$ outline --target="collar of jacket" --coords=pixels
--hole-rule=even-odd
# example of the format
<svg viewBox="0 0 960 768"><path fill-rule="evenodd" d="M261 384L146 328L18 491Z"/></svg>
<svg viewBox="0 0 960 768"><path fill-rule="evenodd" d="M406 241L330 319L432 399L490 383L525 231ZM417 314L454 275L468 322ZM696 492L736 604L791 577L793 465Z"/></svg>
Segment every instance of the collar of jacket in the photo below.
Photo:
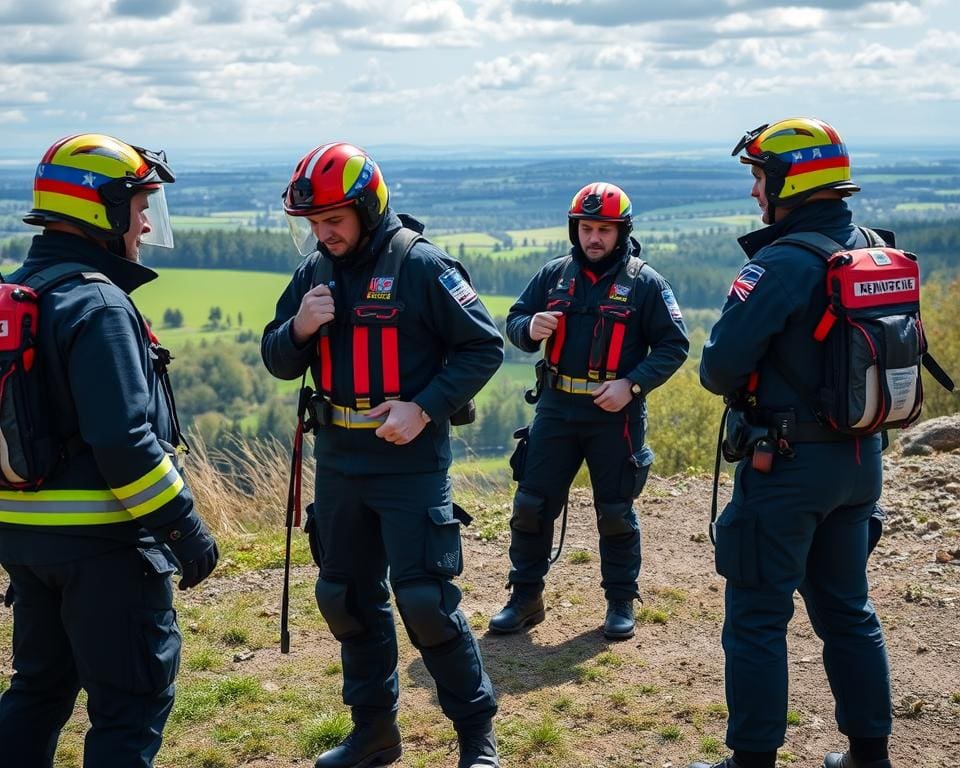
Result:
<svg viewBox="0 0 960 768"><path fill-rule="evenodd" d="M818 231L829 229L842 228L849 225L852 219L852 214L844 200L829 199L814 201L797 207L784 219L769 226L749 233L738 238L738 242L748 258L752 258L760 250L781 237L793 232Z"/></svg>
<svg viewBox="0 0 960 768"><path fill-rule="evenodd" d="M57 262L69 261L89 265L93 271L100 272L127 294L144 284L159 277L155 271L139 263L112 254L92 240L70 233L46 229L43 233L34 237L22 270L34 271Z"/></svg>
<svg viewBox="0 0 960 768"><path fill-rule="evenodd" d="M640 242L631 236L627 243L618 247L608 256L600 262L592 263L588 260L580 245L576 245L571 248L571 256L581 268L590 271L600 279L617 270L632 255L639 255L641 248Z"/></svg>
<svg viewBox="0 0 960 768"><path fill-rule="evenodd" d="M405 214L398 214L388 207L382 220L363 246L357 250L340 257L331 256L321 244L319 249L332 260L334 264L345 270L352 270L361 268L376 261L382 249L394 232L404 226L423 232L424 226L419 221Z"/></svg>

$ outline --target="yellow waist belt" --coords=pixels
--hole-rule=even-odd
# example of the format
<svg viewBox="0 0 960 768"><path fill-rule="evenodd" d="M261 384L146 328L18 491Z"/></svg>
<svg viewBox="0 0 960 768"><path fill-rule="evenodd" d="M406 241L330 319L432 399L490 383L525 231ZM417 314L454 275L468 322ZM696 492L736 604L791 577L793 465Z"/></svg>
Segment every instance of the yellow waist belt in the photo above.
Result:
<svg viewBox="0 0 960 768"><path fill-rule="evenodd" d="M371 419L366 416L367 410L358 410L345 406L330 403L331 415L330 424L341 428L350 429L375 429L382 425L386 420L386 416L375 419Z"/></svg>
<svg viewBox="0 0 960 768"><path fill-rule="evenodd" d="M572 377L561 374L556 374L551 383L552 388L567 392L573 394L591 394L605 382L595 381L589 379Z"/></svg>

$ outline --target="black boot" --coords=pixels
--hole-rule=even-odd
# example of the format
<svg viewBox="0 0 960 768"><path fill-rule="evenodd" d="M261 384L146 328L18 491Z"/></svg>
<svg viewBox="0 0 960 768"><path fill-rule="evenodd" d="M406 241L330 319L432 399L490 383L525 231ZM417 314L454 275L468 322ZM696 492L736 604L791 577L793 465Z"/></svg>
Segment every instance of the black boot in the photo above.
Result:
<svg viewBox="0 0 960 768"><path fill-rule="evenodd" d="M607 600L607 610L603 630L604 636L608 639L621 640L633 637L635 628L635 620L633 602L632 598L625 600Z"/></svg>
<svg viewBox="0 0 960 768"><path fill-rule="evenodd" d="M315 763L315 768L371 768L388 765L398 760L402 752L400 732L394 718L382 718L366 722L355 722L353 729L339 745L321 754Z"/></svg>
<svg viewBox="0 0 960 768"><path fill-rule="evenodd" d="M542 622L545 618L545 610L541 590L532 591L514 585L511 596L502 610L491 618L488 627L490 632L502 634L514 633Z"/></svg>
<svg viewBox="0 0 960 768"><path fill-rule="evenodd" d="M837 752L830 752L825 755L823 763L823 768L891 768L891 763L889 759L883 759L866 762L861 762L855 761L850 752L839 753Z"/></svg>
<svg viewBox="0 0 960 768"><path fill-rule="evenodd" d="M500 768L496 742L492 721L488 721L480 726L466 727L455 726L458 733L459 751L460 756L457 768Z"/></svg>

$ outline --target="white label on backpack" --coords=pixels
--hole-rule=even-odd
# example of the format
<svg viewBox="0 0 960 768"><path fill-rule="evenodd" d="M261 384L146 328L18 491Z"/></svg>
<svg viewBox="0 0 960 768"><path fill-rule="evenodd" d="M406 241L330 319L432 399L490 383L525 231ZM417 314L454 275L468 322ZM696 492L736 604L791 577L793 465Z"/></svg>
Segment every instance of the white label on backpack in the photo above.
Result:
<svg viewBox="0 0 960 768"><path fill-rule="evenodd" d="M9 337L9 321L4 319L5 320L0 320L0 337Z"/></svg>
<svg viewBox="0 0 960 768"><path fill-rule="evenodd" d="M909 418L915 406L918 372L916 365L904 368L886 370L887 385L891 398L891 405L887 420L894 421Z"/></svg>
<svg viewBox="0 0 960 768"><path fill-rule="evenodd" d="M905 278L854 283L854 295L858 297L865 296L896 293L901 292L910 292L916 289L916 279L911 277Z"/></svg>
<svg viewBox="0 0 960 768"><path fill-rule="evenodd" d="M882 250L870 250L869 254L871 258L877 266L886 266L892 264L892 261L888 255Z"/></svg>

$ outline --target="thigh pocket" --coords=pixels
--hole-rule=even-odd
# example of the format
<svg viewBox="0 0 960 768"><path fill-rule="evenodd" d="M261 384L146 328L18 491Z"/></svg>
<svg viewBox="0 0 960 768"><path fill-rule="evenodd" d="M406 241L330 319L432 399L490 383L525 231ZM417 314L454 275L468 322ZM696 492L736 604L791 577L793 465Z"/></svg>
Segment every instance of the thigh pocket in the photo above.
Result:
<svg viewBox="0 0 960 768"><path fill-rule="evenodd" d="M655 458L654 452L648 445L644 445L640 450L628 456L622 471L620 485L620 498L627 499L635 499L640 495L646 483L651 466Z"/></svg>
<svg viewBox="0 0 960 768"><path fill-rule="evenodd" d="M176 613L172 609L167 611L144 611L139 614L138 626L135 630L141 652L135 662L135 682L140 690L159 693L173 684L179 668L182 639L176 620Z"/></svg>
<svg viewBox="0 0 960 768"><path fill-rule="evenodd" d="M717 573L738 586L749 587L757 586L759 582L759 569L756 536L756 514L738 504L730 503L715 522L715 564Z"/></svg>
<svg viewBox="0 0 960 768"><path fill-rule="evenodd" d="M428 518L425 542L425 567L428 572L446 576L455 576L460 574L463 566L460 533L460 522L454 514L452 504L427 508Z"/></svg>
<svg viewBox="0 0 960 768"><path fill-rule="evenodd" d="M530 431L529 426L525 426L513 432L513 437L518 441L514 451L510 457L509 462L512 472L512 476L513 480L518 482L523 480L523 478L527 455Z"/></svg>
<svg viewBox="0 0 960 768"><path fill-rule="evenodd" d="M310 503L305 510L306 517L306 521L304 525L304 531L308 537L308 541L312 558L316 565L322 569L323 551L315 518L315 511L314 504Z"/></svg>

